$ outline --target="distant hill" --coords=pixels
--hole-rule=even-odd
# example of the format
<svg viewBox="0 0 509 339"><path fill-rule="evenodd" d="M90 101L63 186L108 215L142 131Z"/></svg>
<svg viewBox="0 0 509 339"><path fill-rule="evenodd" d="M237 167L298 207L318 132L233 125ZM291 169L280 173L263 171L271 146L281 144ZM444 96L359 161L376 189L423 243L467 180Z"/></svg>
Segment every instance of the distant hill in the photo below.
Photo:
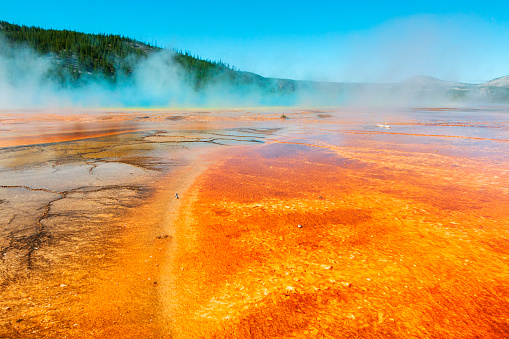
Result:
<svg viewBox="0 0 509 339"><path fill-rule="evenodd" d="M407 86L415 88L426 88L449 87L460 86L463 84L457 82L447 81L441 80L433 77L425 76L415 76L401 82L401 84Z"/></svg>
<svg viewBox="0 0 509 339"><path fill-rule="evenodd" d="M509 87L509 76L505 76L503 77L497 78L487 82L486 82L480 85L483 87Z"/></svg>

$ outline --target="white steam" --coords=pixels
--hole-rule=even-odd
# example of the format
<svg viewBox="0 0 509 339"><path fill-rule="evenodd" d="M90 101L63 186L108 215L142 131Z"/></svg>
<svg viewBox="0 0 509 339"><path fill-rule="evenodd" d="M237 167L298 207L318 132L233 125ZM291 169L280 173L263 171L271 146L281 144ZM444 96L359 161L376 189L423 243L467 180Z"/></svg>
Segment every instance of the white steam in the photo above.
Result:
<svg viewBox="0 0 509 339"><path fill-rule="evenodd" d="M1 38L0 41L0 76L0 108L21 107L46 106L57 104L66 104L63 97L58 98L54 96L55 91L54 84L46 79L46 73L52 67L54 60L49 57L43 57L38 55L29 48L23 48L11 49Z"/></svg>
<svg viewBox="0 0 509 339"><path fill-rule="evenodd" d="M193 76L185 72L178 63L174 62L172 52L166 50L152 54L145 59L141 59L135 66L131 78L125 78L113 84L107 80L92 80L80 86L62 85L59 80L48 78L48 72L58 64L56 57L39 55L28 47L12 47L0 38L0 108L62 107L217 107L280 105L295 105L294 95L283 96L267 95L262 88L254 85L235 85L225 81L212 81L197 91Z"/></svg>
<svg viewBox="0 0 509 339"><path fill-rule="evenodd" d="M174 61L172 52L166 51L155 53L137 63L131 76L118 80L116 85L105 79L97 79L78 86L62 85L60 80L48 78L48 72L58 66L59 59L52 56L42 56L27 47L12 47L0 38L0 108L63 107L163 107L171 108L209 107L290 106L336 106L340 105L367 106L423 106L468 105L479 103L509 103L509 87L492 87L484 85L472 85L441 81L437 79L420 77L405 81L398 81L419 74L428 74L437 69L444 70L439 74L452 76L460 69L447 68L451 60L462 61L461 56L455 51L464 49L441 38L441 32L426 19L413 21L416 26L412 30L407 21L381 29L367 41L357 40L359 47L348 50L350 61L343 63L350 66L343 74L346 80L350 71L352 77L371 79L375 73L380 76L379 83L324 83L281 81L259 78L252 74L238 73L235 79L229 79L227 75L219 75L197 90L195 80ZM409 28L397 39L386 39L396 27L400 31ZM456 35L452 25L447 34Z"/></svg>

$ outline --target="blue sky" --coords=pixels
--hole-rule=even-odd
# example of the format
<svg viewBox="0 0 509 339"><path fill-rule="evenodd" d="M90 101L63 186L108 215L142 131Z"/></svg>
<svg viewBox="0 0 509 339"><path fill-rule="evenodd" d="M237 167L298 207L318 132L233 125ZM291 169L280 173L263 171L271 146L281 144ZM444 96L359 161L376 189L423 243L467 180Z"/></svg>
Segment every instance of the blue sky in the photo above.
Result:
<svg viewBox="0 0 509 339"><path fill-rule="evenodd" d="M414 75L425 75L462 82L480 82L509 74L509 2L505 1L316 1L311 2L291 1L258 1L254 2L230 1L130 1L114 2L91 0L85 2L63 1L38 1L28 0L21 2L0 0L0 20L45 28L68 29L92 33L107 33L120 34L169 48L187 50L206 59L222 60L242 70L254 72L266 76L328 81L383 82L399 81Z"/></svg>

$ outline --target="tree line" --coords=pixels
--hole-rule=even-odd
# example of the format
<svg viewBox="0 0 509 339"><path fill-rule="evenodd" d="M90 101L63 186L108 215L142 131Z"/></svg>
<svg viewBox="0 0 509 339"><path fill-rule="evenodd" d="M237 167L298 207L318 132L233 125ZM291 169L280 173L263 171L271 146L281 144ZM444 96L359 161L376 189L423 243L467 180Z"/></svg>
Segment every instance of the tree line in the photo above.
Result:
<svg viewBox="0 0 509 339"><path fill-rule="evenodd" d="M91 78L102 77L115 84L119 79L125 79L130 77L136 64L142 59L146 58L151 54L163 49L121 35L105 34L89 34L68 30L58 30L16 25L0 20L0 30L8 44L14 46L27 45L41 55L51 54L56 57L57 66L51 69L49 76L58 78L62 83L69 82L74 85ZM201 88L215 76L221 73L236 72L234 68L222 62L215 62L194 56L188 51L184 52L175 50L172 60L179 64L192 81L197 89Z"/></svg>

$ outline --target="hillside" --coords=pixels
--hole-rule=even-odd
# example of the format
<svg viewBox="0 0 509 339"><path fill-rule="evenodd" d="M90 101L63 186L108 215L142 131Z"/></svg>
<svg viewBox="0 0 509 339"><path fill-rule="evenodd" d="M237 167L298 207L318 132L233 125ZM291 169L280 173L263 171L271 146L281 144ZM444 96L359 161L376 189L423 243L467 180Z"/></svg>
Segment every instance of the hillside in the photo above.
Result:
<svg viewBox="0 0 509 339"><path fill-rule="evenodd" d="M93 73L102 73L106 78L115 79L119 71L127 75L132 72L133 63L141 57L145 57L155 48L135 41L134 40L116 35L94 35L65 30L48 30L36 27L19 26L0 21L0 30L8 43L12 46L29 46L42 55L53 54L60 62L61 69L55 73L63 77L65 72L75 80L80 79L83 75Z"/></svg>
<svg viewBox="0 0 509 339"><path fill-rule="evenodd" d="M11 60L3 65L4 73L0 81L7 82L10 90L24 97L27 86L22 85L23 80L31 84L33 103L48 101L47 97L52 95L58 102L63 93L54 91L54 86L75 91L65 93L67 101L83 103L90 101L103 105L142 106L165 105L239 105L286 106L301 105L328 106L345 105L404 106L492 104L509 104L509 77L503 77L481 84L467 84L447 81L425 76L418 76L396 83L355 83L321 82L268 78L249 72L240 71L222 62L204 60L187 52L167 50L119 35L89 34L74 31L46 29L15 25L0 20L0 61ZM42 68L36 65L43 60L51 60ZM26 59L26 50L38 57ZM10 99L9 105L18 105L17 99ZM100 88L93 88L95 92L89 89L98 84ZM41 87L50 93L42 94ZM39 77L34 81L33 72ZM76 92L76 88L87 91Z"/></svg>
<svg viewBox="0 0 509 339"><path fill-rule="evenodd" d="M484 83L480 85L483 87L509 87L509 76L503 76L505 77L500 77Z"/></svg>
<svg viewBox="0 0 509 339"><path fill-rule="evenodd" d="M114 84L121 80L128 81L138 63L155 53L163 51L163 49L119 35L93 34L88 34L67 30L57 30L15 25L0 20L0 32L7 44L11 47L29 47L41 55L50 55L55 58L56 64L49 73L48 77L57 78L62 84L79 85L98 78L105 79ZM192 82L195 88L199 89L214 78L219 77L223 80L227 79L232 82L251 83L256 83L263 86L267 84L265 79L254 74L236 71L222 62L214 62L193 56L188 52L177 51L168 54L169 62L173 62L180 66L184 72L187 80Z"/></svg>

